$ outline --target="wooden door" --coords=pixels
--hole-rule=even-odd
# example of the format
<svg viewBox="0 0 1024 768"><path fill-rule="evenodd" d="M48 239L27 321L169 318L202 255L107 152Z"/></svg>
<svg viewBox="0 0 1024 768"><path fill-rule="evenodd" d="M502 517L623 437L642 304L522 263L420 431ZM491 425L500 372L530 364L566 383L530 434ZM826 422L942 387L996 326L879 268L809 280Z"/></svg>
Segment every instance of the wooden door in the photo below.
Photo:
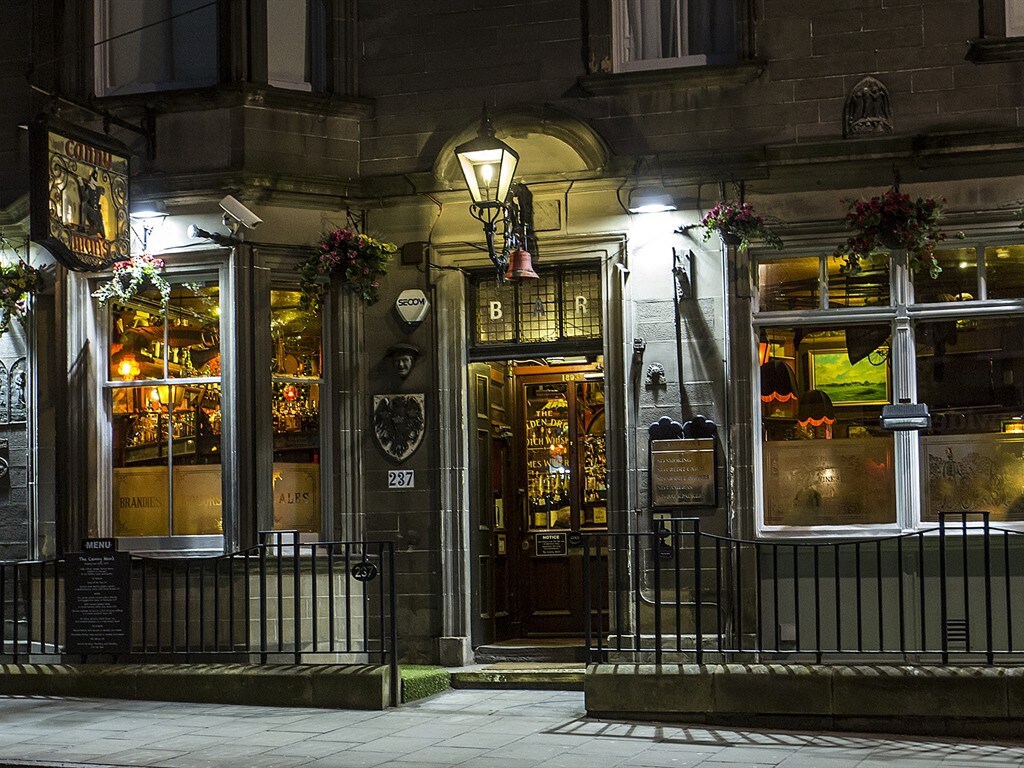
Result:
<svg viewBox="0 0 1024 768"><path fill-rule="evenodd" d="M582 532L599 533L607 530L604 413L604 385L600 371L588 367L555 372L517 372L518 388L520 475L523 481L520 513L524 531L520 549L521 576L525 590L522 603L523 634L536 636L581 635L584 630Z"/></svg>

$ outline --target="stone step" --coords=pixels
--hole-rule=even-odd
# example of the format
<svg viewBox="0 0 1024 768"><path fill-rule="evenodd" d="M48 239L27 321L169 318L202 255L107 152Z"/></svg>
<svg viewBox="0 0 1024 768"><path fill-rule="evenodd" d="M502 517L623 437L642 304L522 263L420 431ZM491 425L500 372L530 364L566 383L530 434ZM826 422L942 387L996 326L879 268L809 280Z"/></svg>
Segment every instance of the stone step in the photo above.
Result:
<svg viewBox="0 0 1024 768"><path fill-rule="evenodd" d="M477 668L463 668L451 670L451 687L456 688L521 690L541 690L582 691L585 671L585 665L581 663L566 664L554 663L523 663L505 662Z"/></svg>
<svg viewBox="0 0 1024 768"><path fill-rule="evenodd" d="M506 662L527 663L541 663L572 664L584 662L586 658L584 645L582 640L564 643L536 642L525 641L519 642L506 642L480 646L475 649L475 661L479 664L493 664Z"/></svg>

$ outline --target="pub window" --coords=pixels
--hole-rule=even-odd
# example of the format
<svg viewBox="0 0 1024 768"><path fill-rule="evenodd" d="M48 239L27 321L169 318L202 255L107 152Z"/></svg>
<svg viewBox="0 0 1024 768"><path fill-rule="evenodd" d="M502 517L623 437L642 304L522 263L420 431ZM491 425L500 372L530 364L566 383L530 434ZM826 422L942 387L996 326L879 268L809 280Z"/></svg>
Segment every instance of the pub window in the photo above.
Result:
<svg viewBox="0 0 1024 768"><path fill-rule="evenodd" d="M320 459L321 455L320 406L323 381L321 313L300 307L301 292L291 288L275 288L270 291L271 314L270 319L273 442L273 474L274 528L317 534L321 531Z"/></svg>
<svg viewBox="0 0 1024 768"><path fill-rule="evenodd" d="M764 483L764 525L769 526L856 526L896 524L893 437L878 426L882 406L890 401L889 324L837 327L765 327L760 330L760 395Z"/></svg>
<svg viewBox="0 0 1024 768"><path fill-rule="evenodd" d="M735 59L734 2L719 0L613 0L613 25L617 72L732 63Z"/></svg>
<svg viewBox="0 0 1024 768"><path fill-rule="evenodd" d="M143 290L127 303L111 311L107 391L111 416L113 533L121 537L222 535L222 454L220 289L216 278L186 283L173 283L167 310L162 312L160 294L152 289Z"/></svg>
<svg viewBox="0 0 1024 768"><path fill-rule="evenodd" d="M474 276L470 284L476 309L472 317L474 346L479 348L522 343L555 343L571 341L583 344L601 342L603 323L601 278L598 266L554 269L542 271L539 279L523 281L519 283L500 283L492 272Z"/></svg>
<svg viewBox="0 0 1024 768"><path fill-rule="evenodd" d="M966 317L921 320L915 324L917 386L919 400L928 403L932 416L932 429L922 436L923 521L936 523L941 512L988 511L997 522L1024 522L1024 315L1003 315L995 317Z"/></svg>
<svg viewBox="0 0 1024 768"><path fill-rule="evenodd" d="M95 52L96 92L100 95L112 95L204 86L216 83L218 79L217 41L217 4L206 0L95 0Z"/></svg>

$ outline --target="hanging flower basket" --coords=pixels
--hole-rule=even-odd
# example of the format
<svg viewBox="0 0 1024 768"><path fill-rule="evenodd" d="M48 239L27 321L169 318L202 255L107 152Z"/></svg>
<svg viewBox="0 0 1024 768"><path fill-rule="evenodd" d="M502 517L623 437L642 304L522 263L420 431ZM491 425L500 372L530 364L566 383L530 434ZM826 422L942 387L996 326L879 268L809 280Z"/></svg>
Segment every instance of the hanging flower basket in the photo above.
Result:
<svg viewBox="0 0 1024 768"><path fill-rule="evenodd" d="M709 211L702 220L701 224L705 229L703 240L708 241L716 232L727 245L748 247L753 240L760 240L770 247L781 249L783 244L781 239L772 229L761 215L756 212L750 203L720 202Z"/></svg>
<svg viewBox="0 0 1024 768"><path fill-rule="evenodd" d="M386 274L389 261L397 250L396 246L347 229L339 229L325 235L314 254L300 265L300 287L303 294L301 301L302 308L318 310L331 281L339 283L370 305L378 301L381 278Z"/></svg>
<svg viewBox="0 0 1024 768"><path fill-rule="evenodd" d="M116 306L123 306L130 302L141 291L148 287L155 289L161 296L161 310L165 309L170 299L171 285L163 276L164 261L146 253L130 256L130 259L117 262L113 265L111 278L105 282L92 294L102 307L112 302Z"/></svg>
<svg viewBox="0 0 1024 768"><path fill-rule="evenodd" d="M22 323L27 312L27 302L28 294L38 291L41 286L41 273L20 258L17 263L9 265L0 265L0 338L9 331L11 319L17 318Z"/></svg>
<svg viewBox="0 0 1024 768"><path fill-rule="evenodd" d="M890 189L884 195L850 202L845 221L847 228L853 232L844 243L835 250L834 256L843 260L840 270L843 274L856 275L860 270L860 259L880 250L906 250L910 267L915 271L927 270L933 280L942 271L934 252L936 244L948 238L939 223L943 216L942 201L934 198L919 198L915 200L895 189ZM963 233L958 232L955 236L963 239Z"/></svg>

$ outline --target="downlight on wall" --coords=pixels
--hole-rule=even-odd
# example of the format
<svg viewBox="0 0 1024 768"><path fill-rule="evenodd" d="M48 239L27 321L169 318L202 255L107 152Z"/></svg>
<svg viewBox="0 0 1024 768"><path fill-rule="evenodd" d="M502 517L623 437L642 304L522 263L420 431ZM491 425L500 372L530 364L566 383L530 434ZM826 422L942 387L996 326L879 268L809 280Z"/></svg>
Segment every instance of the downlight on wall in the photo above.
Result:
<svg viewBox="0 0 1024 768"><path fill-rule="evenodd" d="M630 191L628 208L629 212L636 214L670 212L678 209L675 199L664 188L656 187L641 187Z"/></svg>

